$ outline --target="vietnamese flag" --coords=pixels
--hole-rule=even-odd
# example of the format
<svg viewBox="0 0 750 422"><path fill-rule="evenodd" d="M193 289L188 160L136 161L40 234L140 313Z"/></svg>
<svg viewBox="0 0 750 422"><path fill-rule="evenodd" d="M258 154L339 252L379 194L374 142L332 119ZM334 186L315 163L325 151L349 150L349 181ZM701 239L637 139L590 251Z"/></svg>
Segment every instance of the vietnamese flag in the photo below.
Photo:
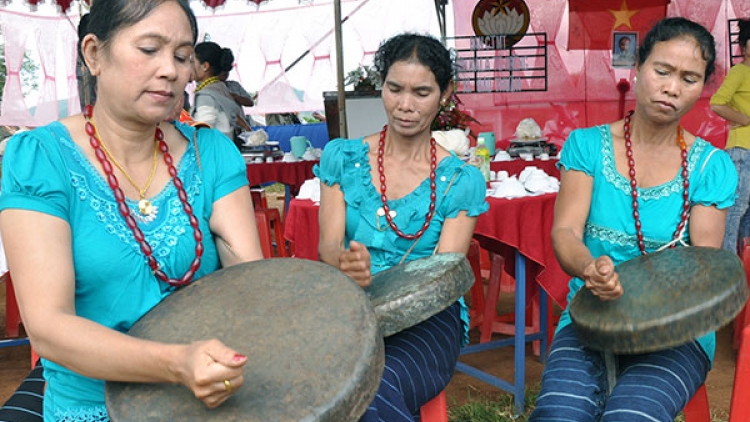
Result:
<svg viewBox="0 0 750 422"><path fill-rule="evenodd" d="M637 32L639 44L654 24L665 17L668 4L670 0L569 0L569 32L568 49L607 50L612 50L612 33L618 31Z"/></svg>

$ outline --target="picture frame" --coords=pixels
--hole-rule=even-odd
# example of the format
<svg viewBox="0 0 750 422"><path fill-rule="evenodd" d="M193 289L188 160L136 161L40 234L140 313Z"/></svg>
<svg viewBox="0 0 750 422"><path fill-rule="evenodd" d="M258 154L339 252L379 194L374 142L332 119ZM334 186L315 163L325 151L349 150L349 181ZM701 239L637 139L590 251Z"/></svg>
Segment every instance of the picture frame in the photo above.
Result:
<svg viewBox="0 0 750 422"><path fill-rule="evenodd" d="M623 68L634 68L636 63L636 53L638 46L638 32L614 31L612 38L612 48L611 52L612 56L612 67Z"/></svg>

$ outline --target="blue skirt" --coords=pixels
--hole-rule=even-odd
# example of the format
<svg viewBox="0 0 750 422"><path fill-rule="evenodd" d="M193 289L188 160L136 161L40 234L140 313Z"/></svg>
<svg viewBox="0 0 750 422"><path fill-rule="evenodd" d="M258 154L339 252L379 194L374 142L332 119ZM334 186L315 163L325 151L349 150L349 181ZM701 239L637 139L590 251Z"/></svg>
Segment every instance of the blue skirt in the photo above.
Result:
<svg viewBox="0 0 750 422"><path fill-rule="evenodd" d="M385 421L390 422L409 421L418 421L421 406L442 392L452 377L459 354L463 331L463 326L460 316L460 306L457 302L425 321L389 337L385 338L385 367L377 395L360 420L364 422Z"/></svg>

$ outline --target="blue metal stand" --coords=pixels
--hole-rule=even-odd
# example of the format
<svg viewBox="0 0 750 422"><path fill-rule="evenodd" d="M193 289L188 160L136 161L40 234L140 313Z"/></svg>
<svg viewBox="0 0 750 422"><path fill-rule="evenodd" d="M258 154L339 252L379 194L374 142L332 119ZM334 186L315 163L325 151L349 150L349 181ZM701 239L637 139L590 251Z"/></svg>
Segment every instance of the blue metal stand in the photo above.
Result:
<svg viewBox="0 0 750 422"><path fill-rule="evenodd" d="M513 384L459 361L456 366L457 370L512 394L514 398L514 415L518 416L525 411L525 343L540 340L540 361L545 363L548 346L548 297L544 289L539 288L540 302L540 332L526 335L526 258L516 250L515 259L516 278L515 295L515 335L511 338L498 340L464 347L461 352L462 356L509 346L514 346L514 380Z"/></svg>
<svg viewBox="0 0 750 422"><path fill-rule="evenodd" d="M6 339L0 340L0 348L7 347L20 346L29 345L30 343L28 338L18 338L16 339Z"/></svg>

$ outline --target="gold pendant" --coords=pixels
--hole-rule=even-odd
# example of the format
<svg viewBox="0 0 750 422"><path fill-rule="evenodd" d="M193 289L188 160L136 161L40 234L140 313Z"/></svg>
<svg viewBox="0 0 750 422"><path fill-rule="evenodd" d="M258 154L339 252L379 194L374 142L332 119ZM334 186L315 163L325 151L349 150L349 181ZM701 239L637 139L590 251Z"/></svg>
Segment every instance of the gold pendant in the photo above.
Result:
<svg viewBox="0 0 750 422"><path fill-rule="evenodd" d="M138 205L139 211L142 216L150 216L154 211L154 207L151 203L151 202L146 199L141 199L138 203Z"/></svg>

